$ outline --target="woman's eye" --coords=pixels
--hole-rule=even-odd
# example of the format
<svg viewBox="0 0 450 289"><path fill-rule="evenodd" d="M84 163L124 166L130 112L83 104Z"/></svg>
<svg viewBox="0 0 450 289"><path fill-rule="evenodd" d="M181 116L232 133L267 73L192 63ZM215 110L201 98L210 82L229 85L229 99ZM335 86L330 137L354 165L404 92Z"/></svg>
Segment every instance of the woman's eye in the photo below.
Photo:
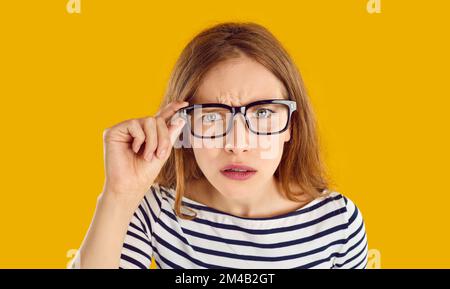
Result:
<svg viewBox="0 0 450 289"><path fill-rule="evenodd" d="M221 115L217 113L210 113L202 116L202 121L205 122L213 122L221 119Z"/></svg>
<svg viewBox="0 0 450 289"><path fill-rule="evenodd" d="M256 117L261 118L266 118L270 117L272 113L274 113L274 111L271 111L273 110L262 108L264 109L259 109L256 111L255 112Z"/></svg>

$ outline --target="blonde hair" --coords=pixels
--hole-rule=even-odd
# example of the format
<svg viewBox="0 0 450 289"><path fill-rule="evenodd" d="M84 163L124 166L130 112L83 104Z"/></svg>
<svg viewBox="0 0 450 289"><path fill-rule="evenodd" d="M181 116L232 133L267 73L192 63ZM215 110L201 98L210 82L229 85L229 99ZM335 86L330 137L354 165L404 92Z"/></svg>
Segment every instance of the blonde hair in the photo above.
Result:
<svg viewBox="0 0 450 289"><path fill-rule="evenodd" d="M229 22L216 25L205 30L194 37L183 50L176 63L170 78L161 107L175 100L189 101L195 93L203 77L214 65L226 60L244 55L251 58L264 66L282 81L287 91L288 98L297 102L297 110L292 114L291 131L291 140L285 143L281 161L274 175L286 197L292 201L299 201L301 197L317 198L328 193L328 182L321 159L315 119L301 76L293 61L281 44L267 29L257 23L242 23ZM195 160L192 148L174 149L163 167L155 182L162 186L176 189L175 210L178 217L191 220L197 216L194 212L194 216L181 213L182 202L187 182L191 179L198 179L204 176ZM300 188L299 192L292 191L290 186L291 182Z"/></svg>

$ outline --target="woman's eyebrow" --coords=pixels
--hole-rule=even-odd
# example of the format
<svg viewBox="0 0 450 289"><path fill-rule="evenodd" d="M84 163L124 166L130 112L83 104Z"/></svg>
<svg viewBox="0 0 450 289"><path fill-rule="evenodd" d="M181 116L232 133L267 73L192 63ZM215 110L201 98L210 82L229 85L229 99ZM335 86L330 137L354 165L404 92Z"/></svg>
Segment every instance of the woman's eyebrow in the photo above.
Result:
<svg viewBox="0 0 450 289"><path fill-rule="evenodd" d="M281 99L285 99L284 96L276 95L272 97L263 97L252 99L252 100L247 102L244 104L241 105L248 105L248 104L263 100Z"/></svg>

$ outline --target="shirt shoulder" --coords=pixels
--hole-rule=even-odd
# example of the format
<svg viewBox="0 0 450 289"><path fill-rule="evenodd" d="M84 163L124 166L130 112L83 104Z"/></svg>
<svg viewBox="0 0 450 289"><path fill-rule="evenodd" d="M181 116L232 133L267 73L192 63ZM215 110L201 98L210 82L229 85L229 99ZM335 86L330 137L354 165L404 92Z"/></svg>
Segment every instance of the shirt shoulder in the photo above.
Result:
<svg viewBox="0 0 450 289"><path fill-rule="evenodd" d="M161 186L157 183L153 183L149 188L142 199L137 208L134 214L135 216L144 221L150 232L152 232L152 227L154 227L158 220L163 209L167 207L168 200L163 186Z"/></svg>
<svg viewBox="0 0 450 289"><path fill-rule="evenodd" d="M340 192L335 191L331 191L324 196L317 198L315 202L319 204L323 204L328 203L333 205L327 207L328 210L336 208L341 210L346 219L351 221L354 219L359 217L362 218L362 213L354 202L349 197L344 194Z"/></svg>
<svg viewBox="0 0 450 289"><path fill-rule="evenodd" d="M340 249L335 255L333 268L365 268L367 264L367 260L368 244L364 219L361 211L352 199L339 192L334 192L329 196L334 196L336 204L344 209L342 216L345 227L344 234L345 242Z"/></svg>

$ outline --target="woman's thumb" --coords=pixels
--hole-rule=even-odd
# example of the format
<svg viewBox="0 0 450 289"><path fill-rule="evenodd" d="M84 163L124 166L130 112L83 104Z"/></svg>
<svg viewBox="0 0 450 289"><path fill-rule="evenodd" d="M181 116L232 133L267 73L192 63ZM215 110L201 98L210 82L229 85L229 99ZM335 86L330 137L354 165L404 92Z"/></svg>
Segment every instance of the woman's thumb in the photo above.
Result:
<svg viewBox="0 0 450 289"><path fill-rule="evenodd" d="M170 121L170 124L168 130L169 130L169 134L171 146L173 146L174 145L182 130L186 122L183 118L179 117L175 119Z"/></svg>

